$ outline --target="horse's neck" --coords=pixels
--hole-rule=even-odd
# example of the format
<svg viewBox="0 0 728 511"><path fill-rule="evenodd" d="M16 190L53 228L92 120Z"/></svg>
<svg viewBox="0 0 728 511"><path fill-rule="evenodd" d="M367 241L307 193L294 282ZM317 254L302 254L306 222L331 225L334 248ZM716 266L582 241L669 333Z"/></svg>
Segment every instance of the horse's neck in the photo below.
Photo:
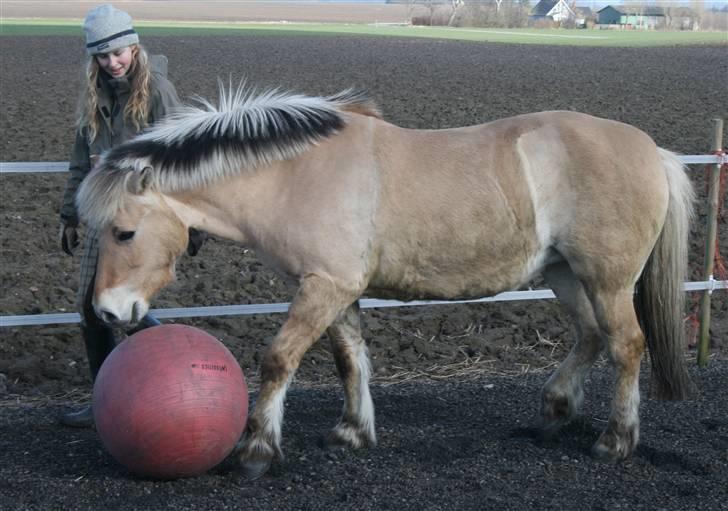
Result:
<svg viewBox="0 0 728 511"><path fill-rule="evenodd" d="M255 244L255 233L264 228L281 197L280 190L276 185L279 175L277 168L262 168L252 172L243 172L238 175L221 180L202 188L164 196L167 201L186 226L203 230L215 236L243 243L249 246Z"/></svg>

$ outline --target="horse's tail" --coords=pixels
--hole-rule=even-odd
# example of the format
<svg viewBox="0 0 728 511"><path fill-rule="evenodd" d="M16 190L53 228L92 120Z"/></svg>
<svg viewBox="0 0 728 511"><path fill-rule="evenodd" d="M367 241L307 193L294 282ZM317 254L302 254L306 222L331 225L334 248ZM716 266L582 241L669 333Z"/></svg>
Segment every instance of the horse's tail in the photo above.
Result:
<svg viewBox="0 0 728 511"><path fill-rule="evenodd" d="M682 163L676 155L663 149L658 149L669 184L669 202L665 223L637 285L636 308L646 339L652 365L652 395L660 399L678 400L687 398L692 390L692 383L685 367L684 352L687 345L684 321L685 294L683 284L687 275L688 259L688 235L693 213L694 191Z"/></svg>

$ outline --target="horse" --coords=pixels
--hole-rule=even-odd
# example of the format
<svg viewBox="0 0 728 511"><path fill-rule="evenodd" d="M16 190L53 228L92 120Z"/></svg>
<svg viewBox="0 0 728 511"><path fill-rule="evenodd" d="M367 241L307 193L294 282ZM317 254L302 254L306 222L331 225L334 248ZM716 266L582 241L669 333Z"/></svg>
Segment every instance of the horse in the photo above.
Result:
<svg viewBox="0 0 728 511"><path fill-rule="evenodd" d="M374 409L369 389L370 360L361 332L358 301L361 296L402 299L471 299L519 288L541 274L575 322L576 340L569 354L548 379L541 392L540 420L544 433L552 433L578 415L586 373L604 350L616 371L609 421L591 449L595 457L615 461L629 457L639 439L639 368L646 347L651 355L652 393L662 399L685 399L693 387L684 365L683 285L687 264L687 240L694 199L693 188L679 159L634 126L571 111L549 111L520 115L473 126L436 130L403 128L387 122L368 94L350 89L331 96L306 96L275 89L262 92L222 87L218 104L201 98L131 140L110 150L82 183L76 201L82 219L102 234L93 303L97 315L108 323L134 323L145 315L155 294L174 279L175 260L185 251L189 226L245 245L297 288L285 321L263 354L259 396L237 451L243 475L253 480L266 472L274 459L282 459L281 438L285 393L305 352L326 332L345 394L342 416L325 438L329 445L363 449L376 444Z"/></svg>

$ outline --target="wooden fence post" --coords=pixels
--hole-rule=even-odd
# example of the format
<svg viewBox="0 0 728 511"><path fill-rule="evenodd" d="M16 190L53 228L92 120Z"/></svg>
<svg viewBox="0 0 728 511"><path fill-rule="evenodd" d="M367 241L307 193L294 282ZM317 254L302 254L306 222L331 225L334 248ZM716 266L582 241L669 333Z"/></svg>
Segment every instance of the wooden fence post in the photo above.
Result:
<svg viewBox="0 0 728 511"><path fill-rule="evenodd" d="M706 247L704 263L705 273L705 281L712 280L713 276L717 230L717 221L720 181L721 163L716 163L712 167L708 183L708 202ZM700 300L700 326L697 361L699 366L704 367L708 362L710 336L709 338L711 306L711 290L705 290ZM722 150L723 126L723 119L714 119L714 135L713 150L717 152Z"/></svg>

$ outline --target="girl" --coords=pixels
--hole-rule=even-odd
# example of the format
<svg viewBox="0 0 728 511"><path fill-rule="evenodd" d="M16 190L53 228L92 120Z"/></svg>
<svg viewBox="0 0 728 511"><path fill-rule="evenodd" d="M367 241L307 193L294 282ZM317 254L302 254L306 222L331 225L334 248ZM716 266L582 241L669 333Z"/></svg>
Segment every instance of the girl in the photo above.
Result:
<svg viewBox="0 0 728 511"><path fill-rule="evenodd" d="M79 222L74 200L78 187L103 152L134 136L147 126L158 120L180 103L175 88L166 78L167 59L163 56L150 57L139 43L139 38L128 14L109 5L103 5L90 10L84 22L87 56L85 78L78 112L76 137L70 160L70 175L67 182L61 210L61 228L60 233L62 249L71 256L79 241L77 230ZM103 361L116 345L113 330L97 318L92 307L92 300L97 260L97 234L89 229L82 258L77 303L81 317L81 331L85 343L92 380L94 380ZM70 426L87 427L93 425L93 413L90 405L80 410L62 415L61 422ZM196 253L204 238L203 233L191 233L188 251L192 256ZM141 322L141 328L160 323L147 315Z"/></svg>

